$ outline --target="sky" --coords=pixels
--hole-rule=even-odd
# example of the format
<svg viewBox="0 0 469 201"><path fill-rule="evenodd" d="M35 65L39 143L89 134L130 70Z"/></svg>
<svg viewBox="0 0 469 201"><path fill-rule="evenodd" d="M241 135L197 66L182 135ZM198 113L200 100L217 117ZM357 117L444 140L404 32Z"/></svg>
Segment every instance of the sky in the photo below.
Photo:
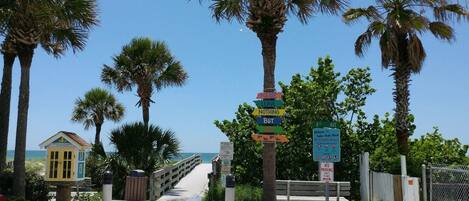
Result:
<svg viewBox="0 0 469 201"><path fill-rule="evenodd" d="M178 0L141 0L137 1L109 0L99 0L100 25L91 31L85 50L77 53L70 52L58 60L39 49L35 53L31 71L31 88L27 140L27 150L38 150L41 142L61 130L76 132L91 143L94 138L95 129L85 130L82 124L70 121L75 100L91 88L100 87L110 90L126 107L125 117L120 123L105 122L102 131L102 140L107 150L113 150L108 138L110 131L124 124L142 120L141 109L135 106L138 100L135 91L120 93L100 82L100 75L103 64L112 64L112 59L133 37L149 37L155 40L166 42L175 57L181 61L190 77L184 87L166 88L153 95L154 104L150 107L150 122L163 128L173 130L180 140L183 152L218 152L220 142L228 139L212 124L216 120L233 119L238 105L244 102L252 103L257 93L261 91L263 74L260 44L254 33L240 23L218 23L214 21L208 8L210 1L200 4L196 1ZM353 67L370 67L373 79L372 85L378 91L369 98L364 109L368 116L393 112L394 105L392 97L393 81L389 71L381 69L380 54L375 41L362 59L354 55L354 40L367 27L365 22L346 26L338 16L316 15L305 26L291 16L278 40L276 79L287 84L295 73L306 75L319 57L331 56L338 71L344 74ZM428 34L421 36L428 55L421 72L411 78L411 113L415 115L417 128L414 137L430 132L437 125L446 138L459 138L464 144L469 144L469 53L469 23L454 24L457 40L451 44L439 41ZM10 124L9 149L14 150L20 70L17 61L14 69Z"/></svg>

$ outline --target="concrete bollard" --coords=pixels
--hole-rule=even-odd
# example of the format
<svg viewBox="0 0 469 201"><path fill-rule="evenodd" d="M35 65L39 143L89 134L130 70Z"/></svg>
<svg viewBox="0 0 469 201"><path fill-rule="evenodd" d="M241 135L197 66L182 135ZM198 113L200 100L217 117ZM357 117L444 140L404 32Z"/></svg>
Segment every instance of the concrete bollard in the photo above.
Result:
<svg viewBox="0 0 469 201"><path fill-rule="evenodd" d="M103 176L103 201L112 201L112 172L110 171L106 171Z"/></svg>
<svg viewBox="0 0 469 201"><path fill-rule="evenodd" d="M225 200L226 201L234 201L235 199L235 179L233 175L231 174L230 174L226 176Z"/></svg>

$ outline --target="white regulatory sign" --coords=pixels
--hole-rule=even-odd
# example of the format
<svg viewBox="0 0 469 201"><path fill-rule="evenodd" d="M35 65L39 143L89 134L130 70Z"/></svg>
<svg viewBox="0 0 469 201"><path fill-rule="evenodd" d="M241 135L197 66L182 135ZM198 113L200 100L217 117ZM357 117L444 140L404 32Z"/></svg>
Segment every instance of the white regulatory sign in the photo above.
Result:
<svg viewBox="0 0 469 201"><path fill-rule="evenodd" d="M320 164L320 181L323 181L330 182L334 181L334 163L330 163L325 162L321 163Z"/></svg>
<svg viewBox="0 0 469 201"><path fill-rule="evenodd" d="M233 156L234 148L233 143L229 142L221 142L220 145L220 150L219 155L221 160L233 160Z"/></svg>

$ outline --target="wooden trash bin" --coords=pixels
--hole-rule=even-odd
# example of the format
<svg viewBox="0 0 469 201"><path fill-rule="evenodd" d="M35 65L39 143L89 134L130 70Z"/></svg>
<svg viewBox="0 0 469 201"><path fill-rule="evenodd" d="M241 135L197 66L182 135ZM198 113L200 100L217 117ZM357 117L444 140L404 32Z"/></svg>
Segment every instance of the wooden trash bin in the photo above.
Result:
<svg viewBox="0 0 469 201"><path fill-rule="evenodd" d="M148 177L144 176L144 172L141 170L133 170L135 171L131 171L131 175L126 177L125 195L124 197L126 201L145 201L146 199Z"/></svg>

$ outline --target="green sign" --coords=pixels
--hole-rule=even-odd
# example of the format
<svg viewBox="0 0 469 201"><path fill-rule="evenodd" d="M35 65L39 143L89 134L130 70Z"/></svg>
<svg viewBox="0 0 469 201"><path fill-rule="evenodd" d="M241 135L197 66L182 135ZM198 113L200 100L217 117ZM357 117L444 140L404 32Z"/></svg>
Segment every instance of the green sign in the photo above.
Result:
<svg viewBox="0 0 469 201"><path fill-rule="evenodd" d="M313 128L340 128L338 123L337 122L329 121L316 121L314 124Z"/></svg>
<svg viewBox="0 0 469 201"><path fill-rule="evenodd" d="M257 129L259 133L269 133L280 134L284 133L284 131L282 127L278 126L265 126L257 125L256 128Z"/></svg>
<svg viewBox="0 0 469 201"><path fill-rule="evenodd" d="M284 105L284 102L281 100L256 100L254 101L257 107L262 108L275 108L280 107Z"/></svg>

